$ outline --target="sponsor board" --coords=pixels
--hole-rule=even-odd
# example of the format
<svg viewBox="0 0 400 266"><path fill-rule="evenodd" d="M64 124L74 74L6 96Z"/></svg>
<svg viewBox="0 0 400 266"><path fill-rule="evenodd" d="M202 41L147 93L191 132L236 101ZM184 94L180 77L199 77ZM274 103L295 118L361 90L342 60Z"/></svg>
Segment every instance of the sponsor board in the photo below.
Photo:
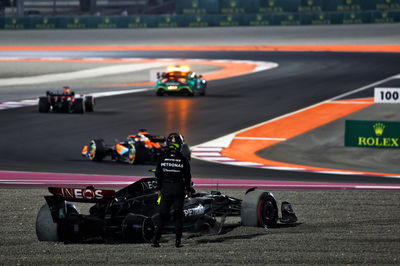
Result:
<svg viewBox="0 0 400 266"><path fill-rule="evenodd" d="M363 147L386 148L400 148L400 122L378 121L347 120L346 119L345 126L345 146Z"/></svg>

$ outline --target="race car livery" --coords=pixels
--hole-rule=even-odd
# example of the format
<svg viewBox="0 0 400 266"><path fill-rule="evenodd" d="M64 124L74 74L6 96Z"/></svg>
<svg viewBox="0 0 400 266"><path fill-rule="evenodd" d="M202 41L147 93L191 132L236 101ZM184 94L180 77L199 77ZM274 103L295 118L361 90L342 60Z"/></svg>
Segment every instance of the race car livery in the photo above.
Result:
<svg viewBox="0 0 400 266"><path fill-rule="evenodd" d="M118 191L100 189L96 189L92 186L84 188L68 188L52 187L48 188L52 195L45 196L46 203L39 210L36 221L36 232L39 241L58 241L70 243L96 243L103 242L107 243L124 242L149 242L153 238L159 216L159 198L156 190L157 186L157 178L150 177L141 179ZM188 232L220 234L226 217L240 217L242 226L265 227L275 227L279 224L293 224L297 223L297 217L289 202L281 202L281 218L278 214L278 204L272 193L254 188L247 190L243 200L228 196L218 191L213 191L209 193L197 192L192 188L192 196L185 199L184 204L184 230ZM81 214L71 202L83 202L94 203L87 214ZM174 231L174 222L166 224L166 233Z"/></svg>
<svg viewBox="0 0 400 266"><path fill-rule="evenodd" d="M78 113L82 114L86 111L89 112L93 112L95 107L95 98L92 96L88 96L76 97L76 94L67 87L64 87L63 91L47 91L45 97L39 97L38 108L40 113L56 112L63 113Z"/></svg>
<svg viewBox="0 0 400 266"><path fill-rule="evenodd" d="M92 139L89 144L84 146L81 152L82 156L89 158L92 161L100 162L106 157L110 157L112 161L125 162L131 164L135 164L156 163L158 159L167 149L166 140L166 136L161 136L149 134L146 129L142 129L135 135L130 135L123 141L117 141L112 145L105 144L103 139ZM190 160L191 154L190 149L188 144L184 143L182 146L182 152L184 156Z"/></svg>
<svg viewBox="0 0 400 266"><path fill-rule="evenodd" d="M157 79L155 87L155 91L157 96L163 96L164 94L173 95L180 95L193 96L197 94L203 96L206 94L207 83L203 78L202 80L202 75L199 75L192 71L186 66L169 66L166 72L157 73Z"/></svg>

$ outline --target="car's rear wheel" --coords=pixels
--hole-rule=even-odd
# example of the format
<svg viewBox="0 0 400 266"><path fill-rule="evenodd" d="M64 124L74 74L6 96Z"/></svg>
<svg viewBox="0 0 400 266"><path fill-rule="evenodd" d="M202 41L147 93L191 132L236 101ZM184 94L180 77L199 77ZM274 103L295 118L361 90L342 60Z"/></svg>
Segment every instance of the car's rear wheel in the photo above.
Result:
<svg viewBox="0 0 400 266"><path fill-rule="evenodd" d="M40 97L39 99L38 108L40 113L48 113L50 109L50 103L48 102L48 98L46 97Z"/></svg>
<svg viewBox="0 0 400 266"><path fill-rule="evenodd" d="M150 157L147 148L143 145L145 144L140 143L136 143L135 146L135 163L138 164L142 164L150 160Z"/></svg>
<svg viewBox="0 0 400 266"><path fill-rule="evenodd" d="M133 243L142 242L149 242L153 239L155 229L154 224L151 218L143 215L134 214L129 212L122 223L122 229L123 237L126 242L135 242Z"/></svg>
<svg viewBox="0 0 400 266"><path fill-rule="evenodd" d="M98 162L103 160L106 155L103 139L96 139L95 140L91 140L90 144L88 145L88 149L89 159L93 161L97 161Z"/></svg>
<svg viewBox="0 0 400 266"><path fill-rule="evenodd" d="M244 198L241 205L241 221L244 226L249 226L262 227L264 226L269 227L275 227L278 221L278 209L276 201L273 196L269 193L264 191L258 190L254 190L247 193Z"/></svg>
<svg viewBox="0 0 400 266"><path fill-rule="evenodd" d="M82 98L76 98L72 106L72 112L75 113L83 114L85 111L85 106Z"/></svg>
<svg viewBox="0 0 400 266"><path fill-rule="evenodd" d="M95 108L96 102L94 97L92 96L88 96L86 97L85 98L85 108L87 112L93 112Z"/></svg>
<svg viewBox="0 0 400 266"><path fill-rule="evenodd" d="M37 216L36 221L36 231L37 237L39 241L46 241L55 242L59 241L58 230L58 224L53 221L50 210L48 204L44 204L40 209Z"/></svg>

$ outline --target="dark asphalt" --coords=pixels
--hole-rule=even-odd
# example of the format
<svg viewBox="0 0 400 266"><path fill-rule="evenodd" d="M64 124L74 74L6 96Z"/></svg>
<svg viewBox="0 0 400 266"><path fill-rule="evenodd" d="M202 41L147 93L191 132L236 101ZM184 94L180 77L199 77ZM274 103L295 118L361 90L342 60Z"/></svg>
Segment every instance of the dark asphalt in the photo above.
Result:
<svg viewBox="0 0 400 266"><path fill-rule="evenodd" d="M192 146L254 124L310 105L398 73L400 54L330 53L163 53L104 53L44 54L28 52L14 53L5 52L1 56L68 56L73 57L86 56L226 58L265 60L278 62L280 67L274 70L232 79L210 82L209 95L204 98L184 99L176 98L155 98L151 92L99 99L97 113L81 115L41 114L33 107L0 111L0 170L120 174L143 175L153 166L131 166L112 163L93 164L79 156L81 146L93 137L102 136L108 141L125 136L140 127L146 127L153 132L160 133L178 128L183 130ZM148 244L94 245L72 245L38 242L35 233L35 217L47 193L45 189L2 188L0 195L0 265L134 265L138 264L163 265L275 265L280 264L329 265L399 265L400 257L398 191L308 190L272 190L278 201L287 200L291 202L299 218L299 226L272 229L238 227L223 235L184 238L184 249L174 249L172 241L164 242L162 248L154 250ZM177 44L335 44L399 44L399 24L383 25L370 25L236 28L216 29L113 31L1 31L0 45L116 45L159 44L166 41ZM274 171L222 165L193 160L193 173L195 177L255 178L259 179L366 182L386 183L399 181L377 178ZM319 140L323 146L334 143L335 137L321 138L321 131L300 136L298 140ZM227 194L241 198L243 191L228 190ZM371 96L371 90L366 90L355 97ZM297 150L290 159L301 157ZM387 119L386 107L381 113ZM163 38L156 38L160 32ZM168 115L175 117L169 121Z"/></svg>
<svg viewBox="0 0 400 266"><path fill-rule="evenodd" d="M146 128L152 132L162 134L178 131L185 135L187 140L192 146L279 116L286 114L383 79L398 73L400 58L399 54L347 53L234 52L91 52L81 56L106 57L203 58L256 60L277 62L280 66L275 69L234 78L209 82L208 96L203 98L155 97L153 91L98 99L98 108L95 112L82 115L52 114L40 114L35 107L4 110L0 112L0 133L2 137L0 141L0 170L85 173L128 175L146 175L151 165L139 166L131 166L109 162L91 163L80 156L80 149L92 138L103 138L110 143L116 138L121 139L140 128ZM306 173L286 172L221 165L193 160L192 165L194 176L204 178L234 178L324 181L337 181L379 183L398 183L400 180L375 177L345 176ZM57 57L79 57L81 54L64 52L48 53L20 52L8 56Z"/></svg>

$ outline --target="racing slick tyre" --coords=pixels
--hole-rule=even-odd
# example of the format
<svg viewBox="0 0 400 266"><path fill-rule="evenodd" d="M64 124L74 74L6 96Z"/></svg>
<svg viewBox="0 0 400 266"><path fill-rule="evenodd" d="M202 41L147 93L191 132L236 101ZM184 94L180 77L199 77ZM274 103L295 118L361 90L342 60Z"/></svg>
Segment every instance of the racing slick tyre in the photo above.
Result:
<svg viewBox="0 0 400 266"><path fill-rule="evenodd" d="M48 113L50 109L50 105L48 101L48 98L46 97L40 97L39 100L38 106L40 114L41 113Z"/></svg>
<svg viewBox="0 0 400 266"><path fill-rule="evenodd" d="M40 209L37 216L36 221L36 231L37 237L39 241L46 241L55 242L59 241L58 230L58 224L54 223L51 214L48 204L44 204Z"/></svg>
<svg viewBox="0 0 400 266"><path fill-rule="evenodd" d="M83 114L85 111L85 107L84 102L82 98L76 98L72 106L72 113L76 113Z"/></svg>
<svg viewBox="0 0 400 266"><path fill-rule="evenodd" d="M135 164L143 164L149 161L150 160L150 156L149 156L147 148L142 144L138 143L137 143L133 146L135 146L135 152L136 150L135 159Z"/></svg>
<svg viewBox="0 0 400 266"><path fill-rule="evenodd" d="M89 159L93 161L99 162L103 160L106 155L105 147L104 143L102 139L96 139L91 141L88 147L88 149Z"/></svg>
<svg viewBox="0 0 400 266"><path fill-rule="evenodd" d="M190 148L188 144L183 144L182 147L182 152L181 150L182 155L188 159L190 162L191 156L191 152Z"/></svg>
<svg viewBox="0 0 400 266"><path fill-rule="evenodd" d="M94 97L92 96L88 96L86 97L85 98L85 108L87 112L93 112L95 108L96 102Z"/></svg>
<svg viewBox="0 0 400 266"><path fill-rule="evenodd" d="M273 196L269 193L264 191L258 190L252 190L247 193L244 198L241 205L241 219L242 225L246 226L263 227L276 227L278 220L278 209L276 201Z"/></svg>
<svg viewBox="0 0 400 266"><path fill-rule="evenodd" d="M128 153L128 163L130 164L134 164L136 161L136 149L134 144L130 144L128 150L129 148Z"/></svg>
<svg viewBox="0 0 400 266"><path fill-rule="evenodd" d="M126 242L136 243L141 242L149 242L153 239L155 229L154 224L151 218L143 215L134 214L129 212L122 223L122 231L123 237Z"/></svg>

